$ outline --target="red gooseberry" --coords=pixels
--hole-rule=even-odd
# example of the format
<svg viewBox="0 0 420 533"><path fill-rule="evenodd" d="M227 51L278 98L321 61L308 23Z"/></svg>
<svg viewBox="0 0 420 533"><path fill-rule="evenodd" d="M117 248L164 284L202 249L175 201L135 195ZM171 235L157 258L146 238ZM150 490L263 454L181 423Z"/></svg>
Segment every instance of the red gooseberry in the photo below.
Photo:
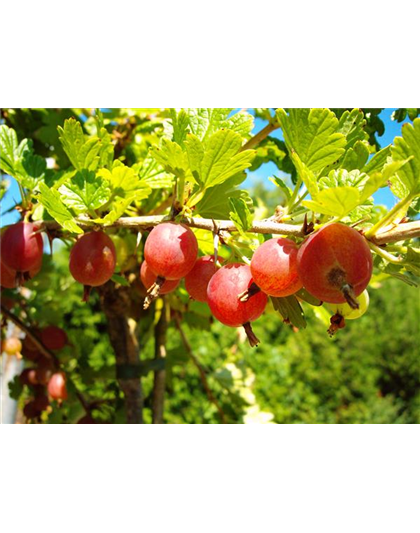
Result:
<svg viewBox="0 0 420 533"><path fill-rule="evenodd" d="M84 285L84 292L83 301L87 301L91 288L102 285L108 281L112 276L114 272L116 263L116 254L114 244L108 235L101 231L93 231L82 235L71 250L69 268L71 273L75 280Z"/></svg>
<svg viewBox="0 0 420 533"><path fill-rule="evenodd" d="M245 302L238 300L238 294L248 289L253 282L251 271L248 265L237 263L233 263L224 266L215 273L209 282L207 291L208 303L211 311L215 318L224 324L231 327L244 327L251 346L256 346L259 342L252 330L250 322L255 321L263 312L266 306L268 298L266 294L260 291L253 295Z"/></svg>
<svg viewBox="0 0 420 533"><path fill-rule="evenodd" d="M342 303L347 302L353 308L359 307L356 297L364 291L371 278L373 265L371 252L365 239L359 232L352 228L339 223L333 223L325 226L309 237L301 246L298 253L298 271L304 287L313 296L323 301L331 303Z"/></svg>
<svg viewBox="0 0 420 533"><path fill-rule="evenodd" d="M198 258L193 268L185 277L185 287L191 298L200 302L207 302L207 289L209 281L218 269L217 265L215 264L213 256L205 256Z"/></svg>
<svg viewBox="0 0 420 533"><path fill-rule="evenodd" d="M269 295L276 297L285 297L293 294L303 287L297 269L297 262L298 246L292 241L285 238L272 238L263 243L256 251L253 256L251 262L251 271L254 282L262 291Z"/></svg>

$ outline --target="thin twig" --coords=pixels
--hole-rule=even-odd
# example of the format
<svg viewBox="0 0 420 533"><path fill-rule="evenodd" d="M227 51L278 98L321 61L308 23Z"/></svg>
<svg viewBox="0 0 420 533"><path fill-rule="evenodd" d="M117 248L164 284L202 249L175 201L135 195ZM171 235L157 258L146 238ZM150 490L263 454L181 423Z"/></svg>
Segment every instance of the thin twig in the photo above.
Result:
<svg viewBox="0 0 420 533"><path fill-rule="evenodd" d="M266 126L259 132L250 139L241 147L240 152L256 147L259 143L263 141L268 135L274 131L279 128L279 124L274 122L275 123L270 123Z"/></svg>
<svg viewBox="0 0 420 533"><path fill-rule="evenodd" d="M206 372L193 352L190 344L183 330L180 322L179 317L175 316L175 324L180 334L183 343L185 348L193 363L196 367L199 373L202 384L208 398L210 402L214 404L219 414L221 421L223 424L227 423L226 416L223 410L218 401L215 397L209 386L207 379Z"/></svg>
<svg viewBox="0 0 420 533"><path fill-rule="evenodd" d="M400 224L389 230L376 234L369 239L374 243L379 245L401 241L420 237L420 221L413 221ZM304 237L304 232L301 224L289 224L279 223L269 219L254 222L247 232L262 234L273 234L286 235L298 237ZM162 216L145 216L143 217L124 217L119 219L112 224L104 227L109 228L128 228L140 230L149 230L162 222L166 221L168 217ZM217 220L194 217L182 220L183 224L190 227L207 230L213 232L216 224L219 231L223 231L231 233L238 231L234 223L229 220ZM88 219L79 219L75 221L79 226L85 229L92 229L94 223ZM54 221L43 221L42 226L46 229L55 229L60 228L60 225Z"/></svg>
<svg viewBox="0 0 420 533"><path fill-rule="evenodd" d="M396 225L394 228L378 233L369 239L375 244L380 245L397 242L420 237L420 221L414 221L412 222L408 222Z"/></svg>
<svg viewBox="0 0 420 533"><path fill-rule="evenodd" d="M20 330L24 332L27 336L44 356L53 361L58 368L59 362L55 354L44 345L35 334L31 331L29 327L24 324L18 317L8 310L5 306L1 305L1 310L2 314L17 326Z"/></svg>
<svg viewBox="0 0 420 533"><path fill-rule="evenodd" d="M248 231L252 233L277 234L299 236L303 236L301 225L284 224L275 222L271 220L254 221L254 222ZM124 217L119 219L112 224L105 226L107 228L116 228L120 227L142 230L148 230L161 223L169 219L164 216L145 216L143 217ZM212 231L214 231L214 224L216 223L220 231L233 232L238 231L234 223L229 220L225 220L215 221L216 220L195 217L182 220L182 223L190 227ZM79 219L75 222L81 227L87 229L91 229L96 225L88 219ZM43 221L42 226L46 229L59 229L60 225L54 221Z"/></svg>

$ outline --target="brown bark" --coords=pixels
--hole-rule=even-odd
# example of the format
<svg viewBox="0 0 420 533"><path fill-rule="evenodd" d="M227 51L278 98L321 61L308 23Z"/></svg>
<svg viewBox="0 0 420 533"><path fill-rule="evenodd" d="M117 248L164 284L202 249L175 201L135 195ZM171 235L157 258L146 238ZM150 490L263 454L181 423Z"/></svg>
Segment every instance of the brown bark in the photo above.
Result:
<svg viewBox="0 0 420 533"><path fill-rule="evenodd" d="M116 288L113 282L109 282L103 286L98 288L101 298L102 307L107 319L110 341L115 353L116 357L117 381L124 395L127 419L127 423L134 424L143 423L143 396L140 375L141 375L138 344L134 329L134 321L129 319L129 314L131 301L128 287L122 287Z"/></svg>
<svg viewBox="0 0 420 533"><path fill-rule="evenodd" d="M152 401L153 424L163 424L165 387L166 377L166 371L164 367L163 369L155 371ZM155 359L164 359L166 356L166 345L167 323L166 308L164 306L159 320L155 327Z"/></svg>

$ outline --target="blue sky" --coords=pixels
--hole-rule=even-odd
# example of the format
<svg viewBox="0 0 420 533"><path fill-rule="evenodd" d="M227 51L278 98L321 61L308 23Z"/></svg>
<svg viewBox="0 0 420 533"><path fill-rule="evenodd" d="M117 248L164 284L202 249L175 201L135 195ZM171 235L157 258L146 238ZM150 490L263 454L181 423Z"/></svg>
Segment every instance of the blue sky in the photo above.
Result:
<svg viewBox="0 0 420 533"><path fill-rule="evenodd" d="M380 145L384 147L391 143L396 136L400 136L402 124L391 120L391 115L394 109L389 108L381 112L380 116L385 125L385 132L383 136L379 138ZM264 165L257 171L249 174L249 176L242 187L251 187L257 180L261 180L270 188L275 186L267 179L271 176L278 175L278 169L272 162ZM21 199L19 189L15 180L11 179L11 186L2 201L2 212L6 211ZM380 190L374 195L375 203L386 205L389 209L397 202L388 187ZM2 216L1 225L7 225L19 220L20 216L15 210ZM263 121L257 119L255 125L254 132L259 131L264 125ZM281 130L277 130L272 135L279 138L282 138ZM406 118L405 122L410 121Z"/></svg>

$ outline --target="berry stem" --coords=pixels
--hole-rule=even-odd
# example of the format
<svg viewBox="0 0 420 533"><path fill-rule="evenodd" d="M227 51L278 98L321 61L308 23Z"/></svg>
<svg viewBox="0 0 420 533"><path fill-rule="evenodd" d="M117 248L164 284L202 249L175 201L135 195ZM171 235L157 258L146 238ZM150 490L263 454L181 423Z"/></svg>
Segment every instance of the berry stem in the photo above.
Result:
<svg viewBox="0 0 420 533"><path fill-rule="evenodd" d="M371 228L365 233L365 237L369 239L370 238L375 236L381 228L390 224L394 221L396 217L402 209L408 208L412 201L415 197L415 195L411 194L401 200L380 220Z"/></svg>
<svg viewBox="0 0 420 533"><path fill-rule="evenodd" d="M88 285L84 285L84 289L82 301L84 302L88 302L89 300L90 295L92 287Z"/></svg>
<svg viewBox="0 0 420 533"><path fill-rule="evenodd" d="M251 322L246 322L248 323L243 324L250 346L253 347L257 346L260 342L260 341L256 336L252 329Z"/></svg>
<svg viewBox="0 0 420 533"><path fill-rule="evenodd" d="M247 302L251 297L261 291L261 290L253 281L249 288L244 291L238 295L238 297L239 301L243 302Z"/></svg>
<svg viewBox="0 0 420 533"><path fill-rule="evenodd" d="M353 309L359 309L359 304L355 294L353 288L350 284L344 284L341 289L342 292L349 306Z"/></svg>
<svg viewBox="0 0 420 533"><path fill-rule="evenodd" d="M159 275L156 279L155 283L151 286L147 292L147 295L144 301L143 308L144 310L148 309L153 301L158 298L161 288L165 282L165 278L160 276Z"/></svg>

